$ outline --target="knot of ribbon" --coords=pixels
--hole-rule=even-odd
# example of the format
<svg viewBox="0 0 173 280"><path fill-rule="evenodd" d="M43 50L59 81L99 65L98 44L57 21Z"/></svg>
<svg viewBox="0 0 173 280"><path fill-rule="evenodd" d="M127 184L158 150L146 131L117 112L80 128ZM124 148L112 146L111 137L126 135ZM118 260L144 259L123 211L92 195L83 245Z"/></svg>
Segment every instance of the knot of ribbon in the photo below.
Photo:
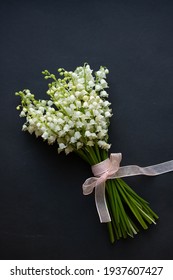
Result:
<svg viewBox="0 0 173 280"><path fill-rule="evenodd" d="M84 195L88 195L92 193L95 188L95 200L96 206L101 223L106 223L111 221L111 218L108 209L106 201L105 192L105 182L109 179L113 179L139 175L154 176L173 171L173 160L158 164L146 167L141 167L136 165L132 165L120 167L120 163L122 159L122 153L112 153L109 158L91 167L94 177L87 178L82 187Z"/></svg>

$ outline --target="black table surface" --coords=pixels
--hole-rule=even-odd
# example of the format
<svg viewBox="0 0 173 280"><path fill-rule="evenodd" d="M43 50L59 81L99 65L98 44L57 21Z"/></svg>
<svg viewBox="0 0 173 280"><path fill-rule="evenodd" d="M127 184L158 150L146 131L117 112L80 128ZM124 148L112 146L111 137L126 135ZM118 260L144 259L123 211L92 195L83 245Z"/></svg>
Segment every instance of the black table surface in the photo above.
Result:
<svg viewBox="0 0 173 280"><path fill-rule="evenodd" d="M150 202L151 207L160 216L157 225L151 225L147 231L143 230L134 238L119 241L113 245L109 242L106 224L100 224L95 206L94 195L83 196L81 186L85 179L91 175L90 167L74 154L66 155L57 153L57 147L49 146L40 139L21 131L23 119L20 119L16 110L19 100L13 93L28 87L38 98L46 98L47 82L43 79L41 71L47 69L55 73L60 66L70 71L87 62L96 71L100 65L107 66L110 71L108 76L109 90L109 99L112 104L113 114L109 131L112 152L122 152L123 156L122 165L135 164L142 166L155 164L173 159L172 139L173 135L173 1L111 1L95 0L81 1L77 0L67 1L52 0L46 1L11 1L5 0L0 3L0 95L1 165L0 184L0 259L173 259L173 228L173 173L169 173L152 178L140 176L125 179L138 193Z"/></svg>

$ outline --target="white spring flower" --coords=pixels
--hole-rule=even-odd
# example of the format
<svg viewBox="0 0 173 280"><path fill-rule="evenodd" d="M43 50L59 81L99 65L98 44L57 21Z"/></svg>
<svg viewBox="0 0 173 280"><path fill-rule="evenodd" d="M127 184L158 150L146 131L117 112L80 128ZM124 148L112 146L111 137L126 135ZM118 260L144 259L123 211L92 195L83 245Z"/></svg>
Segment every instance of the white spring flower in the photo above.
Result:
<svg viewBox="0 0 173 280"><path fill-rule="evenodd" d="M24 124L22 127L23 132L24 131L27 131L28 130L28 126Z"/></svg>
<svg viewBox="0 0 173 280"><path fill-rule="evenodd" d="M84 85L82 84L77 84L76 87L79 91L80 90L84 89Z"/></svg>
<svg viewBox="0 0 173 280"><path fill-rule="evenodd" d="M47 106L52 106L53 104L53 103L50 99L47 104L49 105ZM56 89L55 88L55 90L56 90Z"/></svg>
<svg viewBox="0 0 173 280"><path fill-rule="evenodd" d="M70 152L74 152L72 151L74 150L72 146L69 145L66 149L65 147L65 151L66 155L70 153Z"/></svg>
<svg viewBox="0 0 173 280"><path fill-rule="evenodd" d="M68 124L65 124L65 126L63 128L64 131L67 132L69 131L70 127Z"/></svg>
<svg viewBox="0 0 173 280"><path fill-rule="evenodd" d="M76 100L75 103L77 108L81 108L82 104L80 100Z"/></svg>
<svg viewBox="0 0 173 280"><path fill-rule="evenodd" d="M83 104L83 108L89 108L88 102L85 101Z"/></svg>
<svg viewBox="0 0 173 280"><path fill-rule="evenodd" d="M75 94L76 98L78 98L82 96L82 93L80 91L76 91Z"/></svg>
<svg viewBox="0 0 173 280"><path fill-rule="evenodd" d="M93 88L95 86L94 81L93 82L92 80L88 82L88 86L91 88Z"/></svg>
<svg viewBox="0 0 173 280"><path fill-rule="evenodd" d="M73 144L77 142L77 139L73 136L72 138L71 136L70 143L72 143Z"/></svg>
<svg viewBox="0 0 173 280"><path fill-rule="evenodd" d="M111 146L104 141L100 140L98 142L99 147L103 149L109 149L110 147Z"/></svg>
<svg viewBox="0 0 173 280"><path fill-rule="evenodd" d="M72 95L69 97L69 100L70 102L74 102L76 98L74 97L76 96Z"/></svg>
<svg viewBox="0 0 173 280"><path fill-rule="evenodd" d="M43 134L46 130L46 127L45 126L41 126L40 129L40 130Z"/></svg>
<svg viewBox="0 0 173 280"><path fill-rule="evenodd" d="M70 109L75 110L76 106L72 103L71 105L70 103Z"/></svg>
<svg viewBox="0 0 173 280"><path fill-rule="evenodd" d="M83 143L81 142L77 142L76 147L77 145L77 149L81 149L83 147Z"/></svg>
<svg viewBox="0 0 173 280"><path fill-rule="evenodd" d="M59 130L60 131L62 129L60 125L56 125L54 128L54 129L57 134Z"/></svg>
<svg viewBox="0 0 173 280"><path fill-rule="evenodd" d="M58 124L63 124L64 122L65 121L61 118L58 118L57 121Z"/></svg>
<svg viewBox="0 0 173 280"><path fill-rule="evenodd" d="M91 147L92 146L94 146L94 141L89 140L88 142L87 140L87 145Z"/></svg>
<svg viewBox="0 0 173 280"><path fill-rule="evenodd" d="M101 79L100 83L101 83L102 88L107 88L108 86L106 81L104 80L106 79Z"/></svg>
<svg viewBox="0 0 173 280"><path fill-rule="evenodd" d="M36 124L37 128L40 128L41 127L41 123L39 122L37 123Z"/></svg>
<svg viewBox="0 0 173 280"><path fill-rule="evenodd" d="M83 127L84 125L84 123L80 121L77 121L76 123L76 127L79 128Z"/></svg>
<svg viewBox="0 0 173 280"><path fill-rule="evenodd" d="M100 70L96 72L97 77L99 77L101 79L106 77L105 73L101 68Z"/></svg>
<svg viewBox="0 0 173 280"><path fill-rule="evenodd" d="M81 134L79 131L76 131L74 135L74 136L77 140L81 138L82 135Z"/></svg>
<svg viewBox="0 0 173 280"><path fill-rule="evenodd" d="M35 127L30 125L28 127L28 132L31 134L35 131Z"/></svg>
<svg viewBox="0 0 173 280"><path fill-rule="evenodd" d="M20 117L25 117L26 115L23 109L20 114Z"/></svg>
<svg viewBox="0 0 173 280"><path fill-rule="evenodd" d="M42 138L45 140L47 140L49 136L49 134L46 130L42 135Z"/></svg>
<svg viewBox="0 0 173 280"><path fill-rule="evenodd" d="M63 144L65 143L59 143L58 152L59 153L65 149L66 147L67 146Z"/></svg>
<svg viewBox="0 0 173 280"><path fill-rule="evenodd" d="M100 148L107 150L111 147L107 142L108 136L108 119L112 116L110 106L111 103L107 101L108 93L103 89L108 87L106 79L107 69L101 66L99 70L93 74L93 72L88 64L84 64L84 67L78 67L73 71L67 71L61 68L58 70L60 73L60 78L56 79L55 75L51 74L45 69L45 79L53 77L53 82L49 86L47 93L51 98L48 100L36 100L33 94L28 90L21 91L15 94L20 96L23 104L17 107L21 110L20 117L26 117L26 123L24 124L22 129L31 133L35 132L36 137L41 136L43 139L48 141L48 144L58 143L58 152L65 151L66 154L74 150L85 149L86 146L92 147L97 143Z"/></svg>
<svg viewBox="0 0 173 280"><path fill-rule="evenodd" d="M38 110L39 108L39 112L40 110L43 114L44 113L44 109L45 110L43 106L39 106Z"/></svg>
<svg viewBox="0 0 173 280"><path fill-rule="evenodd" d="M102 90L102 85L98 84L95 86L96 91L98 91Z"/></svg>
<svg viewBox="0 0 173 280"><path fill-rule="evenodd" d="M108 97L108 93L104 90L100 92L100 97L106 97L104 98Z"/></svg>
<svg viewBox="0 0 173 280"><path fill-rule="evenodd" d="M107 112L106 110L105 115L106 118L111 117L111 114L108 110Z"/></svg>
<svg viewBox="0 0 173 280"><path fill-rule="evenodd" d="M53 144L56 140L56 137L52 135L49 137L48 138L48 142L49 144Z"/></svg>
<svg viewBox="0 0 173 280"><path fill-rule="evenodd" d="M91 136L91 132L87 130L85 133L86 138L87 137L90 137Z"/></svg>

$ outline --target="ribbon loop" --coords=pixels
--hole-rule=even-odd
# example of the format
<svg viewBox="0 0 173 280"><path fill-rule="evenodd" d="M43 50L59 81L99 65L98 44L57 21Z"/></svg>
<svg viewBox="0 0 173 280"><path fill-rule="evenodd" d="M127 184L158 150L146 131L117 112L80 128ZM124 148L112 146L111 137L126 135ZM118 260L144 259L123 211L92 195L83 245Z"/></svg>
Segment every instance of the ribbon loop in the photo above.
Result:
<svg viewBox="0 0 173 280"><path fill-rule="evenodd" d="M86 179L86 180L83 185L83 194L86 195L91 194L96 186L97 185L97 181L98 179L94 177L93 177Z"/></svg>
<svg viewBox="0 0 173 280"><path fill-rule="evenodd" d="M156 165L145 167L141 167L136 165L132 165L120 167L120 163L122 158L122 153L112 153L109 158L97 164L92 166L92 171L95 177L88 178L84 183L82 187L83 187L83 194L88 195L92 193L95 188L95 200L96 206L100 220L103 223L110 222L111 220L106 201L105 192L105 183L108 179L112 179L139 175L154 176L173 171L173 160L162 163Z"/></svg>

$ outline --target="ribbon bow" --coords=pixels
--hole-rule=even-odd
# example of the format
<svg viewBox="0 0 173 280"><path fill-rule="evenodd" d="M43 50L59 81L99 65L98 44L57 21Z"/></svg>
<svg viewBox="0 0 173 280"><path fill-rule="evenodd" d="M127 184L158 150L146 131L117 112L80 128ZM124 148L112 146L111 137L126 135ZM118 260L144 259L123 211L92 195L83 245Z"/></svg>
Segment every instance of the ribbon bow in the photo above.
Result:
<svg viewBox="0 0 173 280"><path fill-rule="evenodd" d="M111 221L110 215L108 209L106 201L105 192L105 183L108 179L112 179L139 175L154 176L173 171L173 160L162 163L156 165L145 167L141 167L136 165L132 165L120 167L120 163L122 159L122 153L112 153L109 158L97 164L92 166L92 171L95 177L91 177L87 179L82 186L84 195L88 195L92 193L95 188L95 200L96 206L101 223L106 223Z"/></svg>

